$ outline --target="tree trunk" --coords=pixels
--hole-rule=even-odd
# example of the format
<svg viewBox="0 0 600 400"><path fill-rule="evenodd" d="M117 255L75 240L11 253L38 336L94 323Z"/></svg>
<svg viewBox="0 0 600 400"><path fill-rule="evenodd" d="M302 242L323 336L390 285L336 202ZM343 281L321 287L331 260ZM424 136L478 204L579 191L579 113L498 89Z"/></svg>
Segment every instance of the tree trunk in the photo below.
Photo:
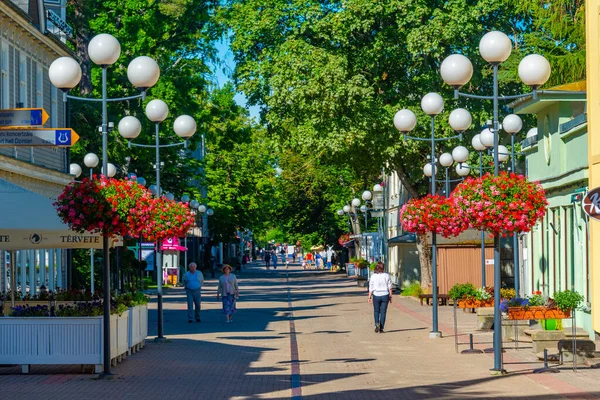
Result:
<svg viewBox="0 0 600 400"><path fill-rule="evenodd" d="M432 255L431 246L429 242L430 235L417 235L417 243L416 243L420 261L421 277L421 287L424 289L428 289L432 284Z"/></svg>
<svg viewBox="0 0 600 400"><path fill-rule="evenodd" d="M90 94L92 90L91 75L91 62L87 50L90 39L89 38L89 21L91 17L90 12L91 7L86 0L72 0L68 3L73 6L73 18L69 20L69 23L73 25L75 38L70 41L76 46L76 53L81 61L82 77L79 86L80 92L82 95L86 95Z"/></svg>

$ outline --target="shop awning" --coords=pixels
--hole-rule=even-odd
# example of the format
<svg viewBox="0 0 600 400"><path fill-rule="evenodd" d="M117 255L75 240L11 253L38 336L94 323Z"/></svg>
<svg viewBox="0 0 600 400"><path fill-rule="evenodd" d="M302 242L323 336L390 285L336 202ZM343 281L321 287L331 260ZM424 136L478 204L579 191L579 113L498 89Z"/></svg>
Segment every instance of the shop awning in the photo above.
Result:
<svg viewBox="0 0 600 400"><path fill-rule="evenodd" d="M48 249L61 248L102 248L103 242L101 234L79 233L70 230L68 226L62 222L58 216L52 200L0 178L0 250Z"/></svg>
<svg viewBox="0 0 600 400"><path fill-rule="evenodd" d="M416 235L413 233L405 233L407 234L400 235L395 237L388 240L388 245L391 246L395 246L403 244L409 244L416 243Z"/></svg>

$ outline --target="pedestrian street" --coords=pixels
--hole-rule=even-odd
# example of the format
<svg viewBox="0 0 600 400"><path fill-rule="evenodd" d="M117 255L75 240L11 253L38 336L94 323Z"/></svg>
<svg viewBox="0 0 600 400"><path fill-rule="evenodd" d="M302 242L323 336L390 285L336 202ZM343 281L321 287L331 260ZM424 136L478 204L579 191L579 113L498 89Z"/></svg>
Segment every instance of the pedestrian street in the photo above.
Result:
<svg viewBox="0 0 600 400"><path fill-rule="evenodd" d="M0 386L6 399L71 399L90 398L133 399L410 399L506 398L529 399L593 398L600 393L595 370L580 370L575 374L565 367L560 374L532 375L531 370L540 366L512 351L505 353L505 366L510 373L504 377L490 374L492 358L489 354L463 355L455 353L451 327L451 306L440 309L440 325L445 337L439 340L428 339L430 307L420 306L418 301L395 296L389 310L385 334L373 332L372 305L367 303L366 289L357 287L355 280L326 271L302 270L300 266L267 271L257 264L251 264L239 274L240 298L232 323L227 324L216 296L216 279L207 279L202 294L201 323L188 324L183 289L169 289L165 295L165 343L155 343L156 321L155 302L150 310L149 333L145 348L117 365L114 377L101 379L74 366L33 366L30 375L21 375L18 367L0 367ZM464 334L473 324L473 315L459 313L459 330ZM490 347L491 334L477 336L477 347Z"/></svg>

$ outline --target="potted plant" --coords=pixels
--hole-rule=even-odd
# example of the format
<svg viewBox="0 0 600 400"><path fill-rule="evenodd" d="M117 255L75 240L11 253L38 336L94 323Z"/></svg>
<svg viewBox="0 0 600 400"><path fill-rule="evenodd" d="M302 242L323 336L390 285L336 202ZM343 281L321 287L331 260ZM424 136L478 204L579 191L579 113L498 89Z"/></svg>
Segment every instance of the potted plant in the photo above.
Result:
<svg viewBox="0 0 600 400"><path fill-rule="evenodd" d="M494 288L488 286L477 289L474 297L475 303L475 307L492 307L494 303L494 297L493 299L494 292Z"/></svg>
<svg viewBox="0 0 600 400"><path fill-rule="evenodd" d="M459 308L475 308L475 297L477 290L473 284L469 283L464 284L456 284L450 289L448 293L449 297L453 299L455 303L457 302Z"/></svg>
<svg viewBox="0 0 600 400"><path fill-rule="evenodd" d="M566 313L579 308L584 301L584 297L576 291L568 290L556 292L555 291L553 299L557 308L561 311Z"/></svg>

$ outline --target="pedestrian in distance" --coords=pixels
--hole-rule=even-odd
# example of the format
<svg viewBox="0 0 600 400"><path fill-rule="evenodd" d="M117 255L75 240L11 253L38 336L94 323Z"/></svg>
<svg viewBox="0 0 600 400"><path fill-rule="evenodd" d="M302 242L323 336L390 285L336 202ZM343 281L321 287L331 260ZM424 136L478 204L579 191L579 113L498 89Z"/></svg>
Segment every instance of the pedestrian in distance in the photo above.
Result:
<svg viewBox="0 0 600 400"><path fill-rule="evenodd" d="M308 252L306 256L306 261L308 269L311 269L313 260L313 256L312 253Z"/></svg>
<svg viewBox="0 0 600 400"><path fill-rule="evenodd" d="M374 273L369 282L369 290L368 301L373 303L374 313L375 333L383 333L386 320L386 315L388 304L392 302L392 283L389 275L384 272L384 265L382 262L378 262L375 267Z"/></svg>
<svg viewBox="0 0 600 400"><path fill-rule="evenodd" d="M277 268L278 258L277 253L274 251L272 255L272 261L273 269L275 270Z"/></svg>
<svg viewBox="0 0 600 400"><path fill-rule="evenodd" d="M184 275L183 280L186 293L187 301L188 322L192 324L195 317L196 322L201 322L200 316L201 304L201 290L204 279L203 273L197 270L197 265L194 261L189 264L189 270Z"/></svg>
<svg viewBox="0 0 600 400"><path fill-rule="evenodd" d="M265 261L266 269L269 270L270 266L271 259L271 255L269 251L265 251L264 259Z"/></svg>
<svg viewBox="0 0 600 400"><path fill-rule="evenodd" d="M225 264L222 269L223 274L219 279L219 283L217 293L217 299L222 298L223 313L226 315L226 322L228 323L232 322L232 315L237 311L236 306L236 302L239 297L239 289L237 279L235 275L231 273L232 269L230 265Z"/></svg>

